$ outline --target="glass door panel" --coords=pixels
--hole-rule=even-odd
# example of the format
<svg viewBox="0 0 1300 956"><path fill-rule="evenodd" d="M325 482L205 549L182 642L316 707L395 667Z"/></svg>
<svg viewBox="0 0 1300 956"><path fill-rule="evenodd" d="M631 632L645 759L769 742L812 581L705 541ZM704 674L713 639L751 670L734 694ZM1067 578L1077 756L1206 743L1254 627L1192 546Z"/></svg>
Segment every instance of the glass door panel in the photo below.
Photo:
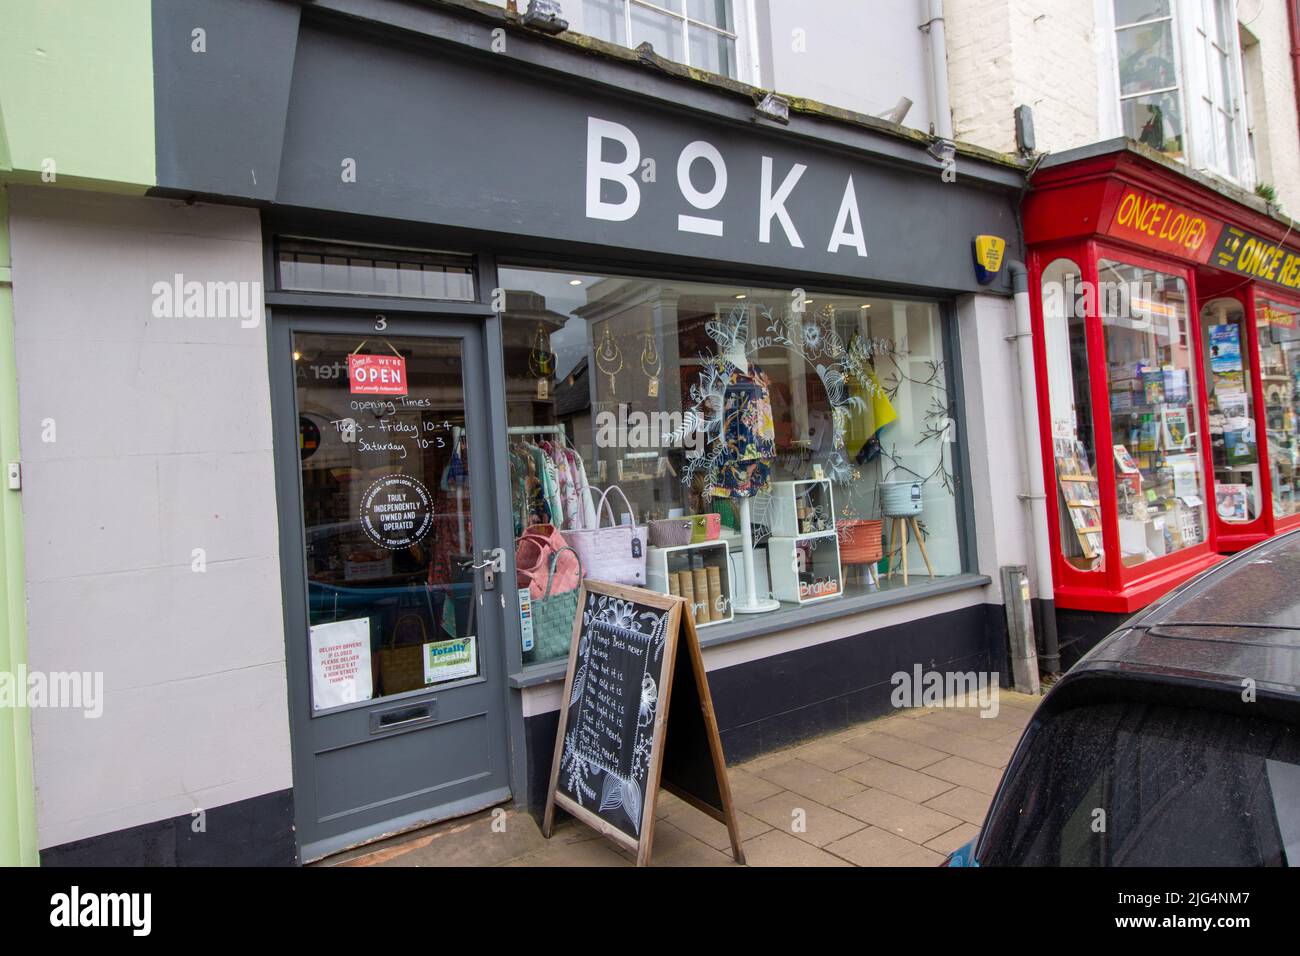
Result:
<svg viewBox="0 0 1300 956"><path fill-rule="evenodd" d="M1195 394L1194 344L1189 335L1188 294L1184 278L1113 260L1098 261L1098 297L1104 333L1112 430L1112 461L1116 480L1120 557L1125 567L1133 567L1206 541L1207 535L1204 482Z"/></svg>
<svg viewBox="0 0 1300 956"><path fill-rule="evenodd" d="M1297 498L1296 475L1300 459L1297 436L1297 426L1300 419L1300 307L1260 297L1256 301L1256 318L1258 331L1261 377L1263 388L1264 414L1274 513L1275 517L1284 518L1300 514L1300 502Z"/></svg>
<svg viewBox="0 0 1300 956"><path fill-rule="evenodd" d="M479 660L474 594L473 537L460 339L369 337L297 332L293 337L308 594L313 712L419 690L478 676Z"/></svg>
<svg viewBox="0 0 1300 956"><path fill-rule="evenodd" d="M1252 397L1252 375L1250 350L1243 305L1235 299L1219 298L1206 303L1201 310L1201 316L1208 408L1207 433L1214 465L1215 509L1220 519L1229 524L1243 524L1257 519L1262 505L1258 435Z"/></svg>

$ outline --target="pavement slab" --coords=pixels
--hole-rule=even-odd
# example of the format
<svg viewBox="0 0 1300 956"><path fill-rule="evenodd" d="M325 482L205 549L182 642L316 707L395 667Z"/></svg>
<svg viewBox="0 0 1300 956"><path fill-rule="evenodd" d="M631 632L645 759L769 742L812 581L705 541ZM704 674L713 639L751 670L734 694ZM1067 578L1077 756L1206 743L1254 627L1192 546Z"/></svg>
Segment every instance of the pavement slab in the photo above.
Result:
<svg viewBox="0 0 1300 956"><path fill-rule="evenodd" d="M728 767L745 861L752 866L934 866L978 834L998 782L1040 698L1000 691L996 717L980 717L977 706L926 707L898 711ZM633 866L636 857L562 813L550 840L542 837L537 819L515 808L498 808L402 834L319 861L320 866ZM652 866L735 866L726 826L663 790L657 797Z"/></svg>

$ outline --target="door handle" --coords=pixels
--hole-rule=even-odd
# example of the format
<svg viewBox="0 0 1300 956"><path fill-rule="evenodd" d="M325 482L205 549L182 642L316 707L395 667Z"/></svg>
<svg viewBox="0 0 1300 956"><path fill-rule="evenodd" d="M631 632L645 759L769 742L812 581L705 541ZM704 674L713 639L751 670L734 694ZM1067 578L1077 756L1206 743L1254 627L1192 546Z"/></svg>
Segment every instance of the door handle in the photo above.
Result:
<svg viewBox="0 0 1300 956"><path fill-rule="evenodd" d="M497 562L496 557L485 551L484 559L476 562L472 560L460 562L460 566L481 573L481 590L487 592L495 589L495 581Z"/></svg>

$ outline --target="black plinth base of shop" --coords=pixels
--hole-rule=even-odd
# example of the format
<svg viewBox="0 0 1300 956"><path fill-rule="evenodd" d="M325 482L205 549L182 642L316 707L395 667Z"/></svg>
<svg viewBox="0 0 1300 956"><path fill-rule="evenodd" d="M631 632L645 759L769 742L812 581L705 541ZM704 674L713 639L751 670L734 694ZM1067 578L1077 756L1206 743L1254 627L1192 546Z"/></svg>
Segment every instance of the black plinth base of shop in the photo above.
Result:
<svg viewBox="0 0 1300 956"><path fill-rule="evenodd" d="M1067 609L1057 607L1056 615L1062 674L1104 638L1130 618L1133 614Z"/></svg>
<svg viewBox="0 0 1300 956"><path fill-rule="evenodd" d="M298 861L293 825L295 807L291 788L205 810L201 819L189 813L40 850L41 867L83 866L100 867L249 866L295 866Z"/></svg>

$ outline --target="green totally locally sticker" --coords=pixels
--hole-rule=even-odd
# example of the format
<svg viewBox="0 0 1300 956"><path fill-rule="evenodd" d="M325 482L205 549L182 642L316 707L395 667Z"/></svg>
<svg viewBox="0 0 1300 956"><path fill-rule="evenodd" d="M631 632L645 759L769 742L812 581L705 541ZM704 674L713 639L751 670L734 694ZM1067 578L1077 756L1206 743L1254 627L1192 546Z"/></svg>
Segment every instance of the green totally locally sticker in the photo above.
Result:
<svg viewBox="0 0 1300 956"><path fill-rule="evenodd" d="M426 643L423 648L424 680L426 685L475 676L477 672L476 636L469 636L464 638Z"/></svg>

